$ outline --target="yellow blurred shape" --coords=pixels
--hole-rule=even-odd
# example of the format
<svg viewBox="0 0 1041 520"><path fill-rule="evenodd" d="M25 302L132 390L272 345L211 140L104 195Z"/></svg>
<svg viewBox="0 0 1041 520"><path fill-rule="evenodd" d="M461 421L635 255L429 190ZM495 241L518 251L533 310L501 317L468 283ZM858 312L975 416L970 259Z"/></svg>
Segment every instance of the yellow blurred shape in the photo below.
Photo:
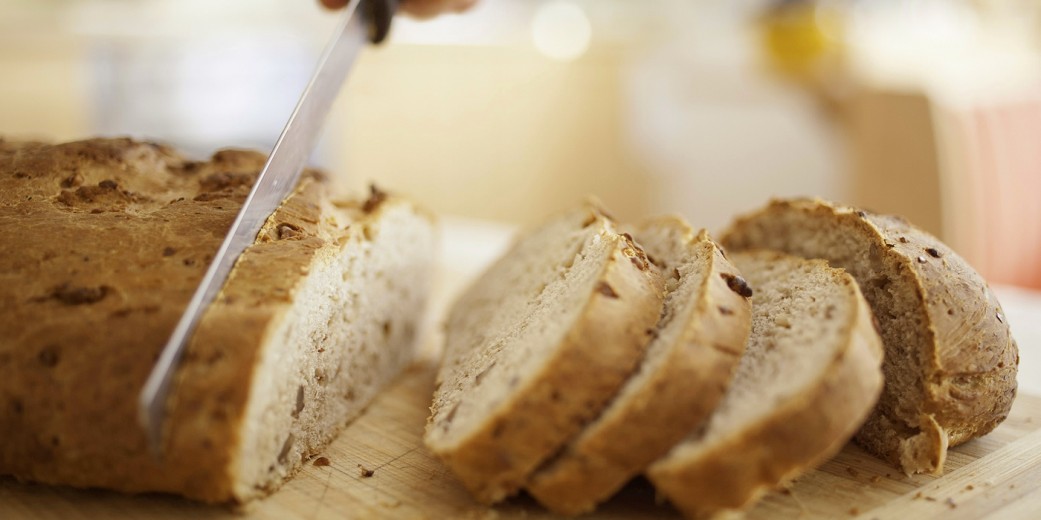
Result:
<svg viewBox="0 0 1041 520"><path fill-rule="evenodd" d="M768 10L759 20L759 28L766 53L771 65L782 73L800 79L811 79L816 76L821 63L840 52L841 18L835 11L821 6L815 2L784 2Z"/></svg>

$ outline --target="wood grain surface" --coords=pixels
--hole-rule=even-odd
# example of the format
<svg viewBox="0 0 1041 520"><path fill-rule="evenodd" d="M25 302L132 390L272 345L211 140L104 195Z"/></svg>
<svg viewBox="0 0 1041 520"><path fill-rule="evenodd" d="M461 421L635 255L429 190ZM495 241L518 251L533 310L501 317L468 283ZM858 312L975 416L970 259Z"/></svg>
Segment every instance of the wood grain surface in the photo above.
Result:
<svg viewBox="0 0 1041 520"><path fill-rule="evenodd" d="M0 480L0 518L11 519L234 518L238 519L469 518L485 519L552 518L527 497L521 496L493 509L476 505L446 469L424 450L420 441L433 388L434 364L425 360L408 371L330 446L324 455L331 464L324 466L308 463L302 472L275 495L238 510L201 505L165 495L127 496L104 491L86 491ZM752 519L815 518L912 519L1041 518L1041 397L1020 395L1009 418L992 434L951 450L944 475L905 477L898 470L850 445L822 467L798 479L786 489L770 493L747 516ZM646 518L680 518L674 509L656 501L653 488L642 479L633 482L590 518L617 519Z"/></svg>

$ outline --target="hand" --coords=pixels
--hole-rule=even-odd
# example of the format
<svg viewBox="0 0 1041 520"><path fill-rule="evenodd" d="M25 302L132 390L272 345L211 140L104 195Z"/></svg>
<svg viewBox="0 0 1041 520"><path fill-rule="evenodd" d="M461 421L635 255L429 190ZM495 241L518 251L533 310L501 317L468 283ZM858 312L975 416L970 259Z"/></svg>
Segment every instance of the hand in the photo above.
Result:
<svg viewBox="0 0 1041 520"><path fill-rule="evenodd" d="M467 10L475 4L478 0L402 0L401 10L416 18L430 18L448 12L461 12ZM323 5L331 9L337 9L346 6L350 0L320 0Z"/></svg>

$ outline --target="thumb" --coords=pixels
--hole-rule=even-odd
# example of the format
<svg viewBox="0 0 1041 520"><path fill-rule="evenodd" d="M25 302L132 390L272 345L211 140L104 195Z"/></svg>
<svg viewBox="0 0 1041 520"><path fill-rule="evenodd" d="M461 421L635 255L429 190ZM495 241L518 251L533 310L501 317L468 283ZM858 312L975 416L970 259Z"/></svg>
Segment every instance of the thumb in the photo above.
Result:
<svg viewBox="0 0 1041 520"><path fill-rule="evenodd" d="M323 5L327 8L332 9L338 9L343 7L347 5L350 0L320 0Z"/></svg>

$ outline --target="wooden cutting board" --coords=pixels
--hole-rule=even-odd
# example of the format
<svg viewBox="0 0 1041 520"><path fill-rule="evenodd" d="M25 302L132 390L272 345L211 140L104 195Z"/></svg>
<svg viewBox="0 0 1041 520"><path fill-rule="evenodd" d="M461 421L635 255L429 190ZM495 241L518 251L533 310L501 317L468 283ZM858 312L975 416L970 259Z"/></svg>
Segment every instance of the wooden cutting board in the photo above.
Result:
<svg viewBox="0 0 1041 520"><path fill-rule="evenodd" d="M447 518L528 519L551 518L530 499L522 496L492 510L475 504L447 471L422 448L420 441L433 388L433 362L421 362L407 372L356 421L350 425L325 454L330 466L308 465L278 493L238 511L196 504L169 496L128 496L102 491L85 491L0 480L0 519L162 518L333 519L356 518ZM912 519L1041 518L1041 397L1020 395L1009 418L992 434L951 450L944 476L907 476L851 445L822 467L798 479L785 490L772 493L747 515L753 519L814 518ZM597 512L594 518L680 518L674 509L656 502L652 486L638 479Z"/></svg>

